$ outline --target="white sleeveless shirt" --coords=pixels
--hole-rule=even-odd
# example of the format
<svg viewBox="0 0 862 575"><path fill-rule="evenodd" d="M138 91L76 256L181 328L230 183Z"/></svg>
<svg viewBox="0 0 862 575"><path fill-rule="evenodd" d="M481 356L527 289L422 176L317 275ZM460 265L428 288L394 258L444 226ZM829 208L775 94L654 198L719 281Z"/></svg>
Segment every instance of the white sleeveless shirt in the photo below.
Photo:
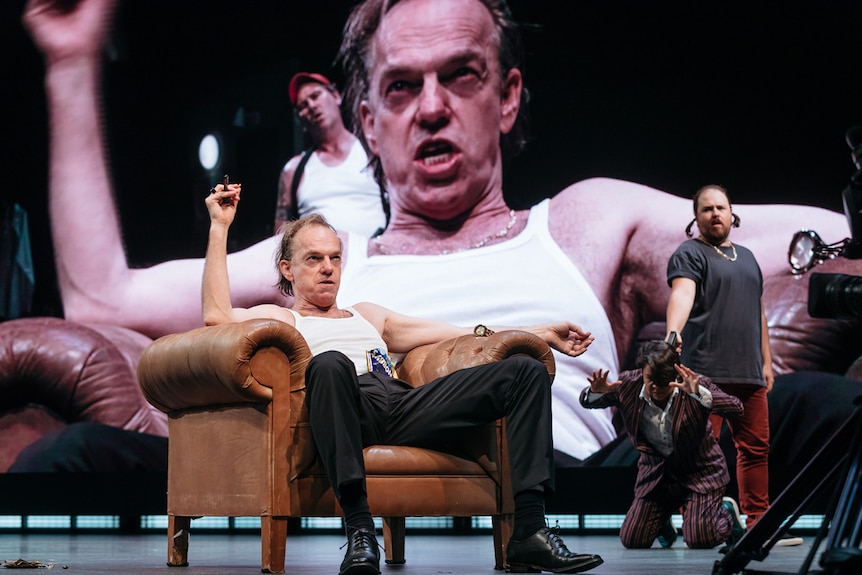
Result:
<svg viewBox="0 0 862 575"><path fill-rule="evenodd" d="M493 245L444 255L367 255L368 240L350 235L338 300L343 303L374 302L408 315L445 321L460 326L486 325L523 326L568 320L593 333L595 340L586 353L574 359L555 352L557 371L552 390L554 448L582 460L616 437L611 410L586 410L579 403L579 392L589 384L586 378L595 369L610 369L609 378L616 378L619 368L613 334L607 315L584 277L551 237L548 227L549 199L531 208L527 227L514 238Z"/></svg>
<svg viewBox="0 0 862 575"><path fill-rule="evenodd" d="M318 213L324 216L335 229L369 237L386 224L378 184L374 181L372 171L367 168L368 158L358 139L353 145L348 155L342 163L336 166L328 166L319 159L317 152L313 153L306 164L301 182L297 192L298 212L302 216L312 213Z"/></svg>
<svg viewBox="0 0 862 575"><path fill-rule="evenodd" d="M366 351L378 349L383 353L387 353L387 346L377 330L363 317L354 309L349 307L344 309L352 314L352 317L338 318L330 318L311 316L303 316L292 309L288 309L295 318L295 326L306 341L313 356L327 351L339 351L348 357L355 365L357 376L369 372Z"/></svg>

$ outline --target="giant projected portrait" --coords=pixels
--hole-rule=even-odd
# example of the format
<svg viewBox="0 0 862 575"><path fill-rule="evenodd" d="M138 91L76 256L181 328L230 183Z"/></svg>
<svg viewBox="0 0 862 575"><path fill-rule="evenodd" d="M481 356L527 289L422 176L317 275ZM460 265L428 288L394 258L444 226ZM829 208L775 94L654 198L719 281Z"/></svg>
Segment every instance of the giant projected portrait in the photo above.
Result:
<svg viewBox="0 0 862 575"><path fill-rule="evenodd" d="M527 24L525 51L521 51L518 27L504 27L498 42L456 61L441 60L432 49L391 66L373 59L375 47L340 32L353 2L335 2L333 11L309 4L246 13L243 2L117 5L112 0L32 1L26 6L25 28L44 61L26 60L44 76L50 161L38 179L46 189L32 208L35 215L47 204L50 229L35 229L55 258L57 292L66 321L119 327L149 338L202 326L200 292L207 227L203 198L225 173L244 186L228 262L231 302L240 308L265 303L292 305L277 289L275 215L281 166L301 149L285 84L296 70L314 70L340 77L345 120L366 148L375 174L388 193L392 213L388 228L373 238L345 233L340 306L371 300L403 313L463 325L512 326L569 320L595 337L587 353L575 358L558 355L552 402L554 441L559 465L582 465L617 447L618 430L609 411L583 409L577 399L593 369L610 368L610 377L631 366L632 352L642 338L662 337L668 299L667 264L694 216L691 195L704 184L725 186L742 221L732 240L752 251L763 273L765 311L772 338L776 388L804 394L807 385L793 372L813 371L843 374L861 353L855 319L810 318L806 313L807 281L789 273L788 246L798 230L815 229L830 244L852 235L840 199L853 170L843 138L856 112L839 71L832 77L819 67L818 53L786 52L759 38L756 23L768 16L745 9L750 28L743 27L731 8L683 15L684 27L668 8L625 4L625 13L597 2L558 6L512 1L513 18ZM197 162L198 143L207 132L216 133L224 156L204 169ZM862 262L840 258L825 263L823 270L862 275ZM819 399L818 408L845 403L849 387ZM797 425L774 437L777 451L806 426ZM787 68L812 74L790 89ZM833 6L830 23L853 20ZM805 458L794 451L783 460L793 467ZM824 42L810 42L828 60ZM811 96L818 91L833 91L828 99ZM339 51L340 69L329 68ZM794 156L815 150L818 158Z"/></svg>

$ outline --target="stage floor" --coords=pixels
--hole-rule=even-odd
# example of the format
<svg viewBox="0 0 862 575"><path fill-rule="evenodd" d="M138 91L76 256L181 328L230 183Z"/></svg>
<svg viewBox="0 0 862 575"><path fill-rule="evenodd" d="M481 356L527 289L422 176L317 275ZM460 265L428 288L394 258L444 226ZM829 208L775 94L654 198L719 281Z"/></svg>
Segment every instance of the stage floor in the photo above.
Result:
<svg viewBox="0 0 862 575"><path fill-rule="evenodd" d="M167 535L72 534L0 534L0 562L22 559L54 565L52 569L70 573L150 574L178 575L254 574L260 572L259 536L250 534L193 534L190 539L189 555L190 567L170 568L166 566ZM691 550L679 541L670 549L662 549L656 544L651 550L625 550L615 535L569 535L564 538L570 550L600 554L606 562L588 573L611 575L680 575L711 574L715 562L723 557L717 550ZM492 539L490 535L412 535L408 534L406 545L407 564L399 566L382 566L382 575L476 575L502 573L493 569ZM286 573L296 575L336 574L343 555L343 537L335 535L303 534L288 537ZM802 546L774 548L762 562L752 561L745 567L747 571L761 573L797 573L804 562L814 538L806 537ZM818 570L819 549L812 568Z"/></svg>

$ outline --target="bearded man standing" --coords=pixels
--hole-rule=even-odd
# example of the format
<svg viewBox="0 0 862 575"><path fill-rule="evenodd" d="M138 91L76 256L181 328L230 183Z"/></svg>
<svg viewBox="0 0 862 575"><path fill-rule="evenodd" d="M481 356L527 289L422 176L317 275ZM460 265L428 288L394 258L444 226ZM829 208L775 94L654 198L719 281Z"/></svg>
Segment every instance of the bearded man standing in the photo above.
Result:
<svg viewBox="0 0 862 575"><path fill-rule="evenodd" d="M689 238L691 225L696 223L699 235L682 243L670 258L667 268L668 282L672 289L667 309L667 330L680 333L681 361L695 372L707 374L721 390L740 399L744 408L742 416L726 419L737 453L737 479L741 509L747 516L747 527L751 527L769 506L768 456L770 443L767 395L774 381L767 325L762 303L763 281L761 270L751 250L730 241L731 227L739 227L739 217L732 213L730 199L725 189L715 184L698 189L693 199L695 217L687 230ZM712 414L713 432L720 435L722 419Z"/></svg>

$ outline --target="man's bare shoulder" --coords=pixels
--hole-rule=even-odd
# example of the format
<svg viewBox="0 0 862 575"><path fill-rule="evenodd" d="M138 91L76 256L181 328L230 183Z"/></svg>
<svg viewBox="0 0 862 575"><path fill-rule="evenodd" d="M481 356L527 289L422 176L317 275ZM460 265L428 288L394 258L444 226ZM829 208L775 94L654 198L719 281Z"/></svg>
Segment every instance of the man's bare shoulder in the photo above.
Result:
<svg viewBox="0 0 862 575"><path fill-rule="evenodd" d="M373 317L383 317L392 312L381 305L370 302L359 302L350 306L358 312L364 317L369 320Z"/></svg>
<svg viewBox="0 0 862 575"><path fill-rule="evenodd" d="M576 217L582 217L613 208L614 213L642 211L646 202L670 195L648 186L628 181L609 178L590 178L573 184L564 189L551 199L552 209L551 213L555 214L566 213Z"/></svg>
<svg viewBox="0 0 862 575"><path fill-rule="evenodd" d="M285 164L282 170L283 172L292 174L296 169L304 153L300 153L290 158Z"/></svg>
<svg viewBox="0 0 862 575"><path fill-rule="evenodd" d="M234 309L233 313L235 321L242 321L250 319L272 319L281 321L295 327L296 321L294 315L285 307L275 304L260 304L247 309Z"/></svg>
<svg viewBox="0 0 862 575"><path fill-rule="evenodd" d="M350 306L357 312L367 321L377 329L379 333L383 333L388 318L392 315L391 311L384 307L370 302L361 302Z"/></svg>

